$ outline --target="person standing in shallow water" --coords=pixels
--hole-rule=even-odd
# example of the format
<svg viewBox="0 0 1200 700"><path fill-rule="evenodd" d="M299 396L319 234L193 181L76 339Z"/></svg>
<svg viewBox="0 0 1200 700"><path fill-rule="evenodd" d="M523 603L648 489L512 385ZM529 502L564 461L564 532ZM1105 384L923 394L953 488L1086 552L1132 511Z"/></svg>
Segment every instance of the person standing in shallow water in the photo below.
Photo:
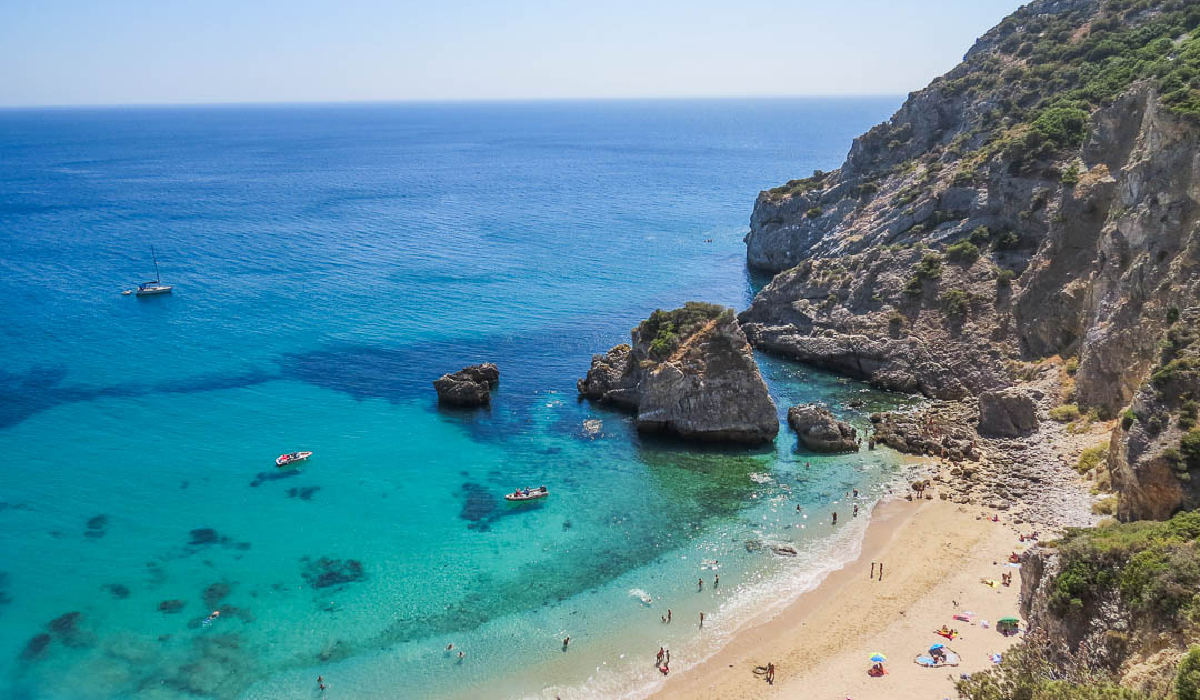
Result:
<svg viewBox="0 0 1200 700"><path fill-rule="evenodd" d="M699 625L700 628L702 628L704 623L705 616L705 612L700 612L699 615L700 620Z"/></svg>
<svg viewBox="0 0 1200 700"><path fill-rule="evenodd" d="M703 579L699 577L698 582L698 591L702 591L703 589Z"/></svg>
<svg viewBox="0 0 1200 700"><path fill-rule="evenodd" d="M835 525L837 524L837 519L838 515L837 512L833 512L832 517L832 524Z"/></svg>
<svg viewBox="0 0 1200 700"><path fill-rule="evenodd" d="M672 613L671 609L668 609L666 619L667 623L670 623L672 618Z"/></svg>

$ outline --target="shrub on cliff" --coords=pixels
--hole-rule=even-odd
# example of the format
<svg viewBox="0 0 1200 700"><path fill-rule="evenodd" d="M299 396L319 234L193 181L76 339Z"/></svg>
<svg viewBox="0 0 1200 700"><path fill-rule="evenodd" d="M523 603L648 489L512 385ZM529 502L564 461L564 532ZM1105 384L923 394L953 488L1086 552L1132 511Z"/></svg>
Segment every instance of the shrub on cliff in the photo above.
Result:
<svg viewBox="0 0 1200 700"><path fill-rule="evenodd" d="M1132 611L1149 615L1164 632L1186 626L1199 602L1195 593L1200 585L1200 551L1196 541L1200 534L1200 510L1179 514L1165 522L1139 521L1092 529L1071 529L1058 545L1063 567L1052 583L1049 601L1052 610L1061 615L1080 610L1112 594L1117 594Z"/></svg>
<svg viewBox="0 0 1200 700"><path fill-rule="evenodd" d="M980 256L980 250L976 245L967 240L963 240L956 243L952 244L946 248L947 257L952 261L959 262L969 265L975 262Z"/></svg>
<svg viewBox="0 0 1200 700"><path fill-rule="evenodd" d="M965 316L969 311L971 298L969 293L963 290L957 289L952 289L943 293L940 298L943 308L948 315L955 316Z"/></svg>
<svg viewBox="0 0 1200 700"><path fill-rule="evenodd" d="M1180 451L1189 469L1200 469L1200 430L1193 429L1183 435L1181 439Z"/></svg>
<svg viewBox="0 0 1200 700"><path fill-rule="evenodd" d="M638 333L643 340L649 339L650 352L657 360L665 359L683 342L711 320L732 317L732 310L719 305L693 301L685 303L684 307L669 311L656 309L647 320L639 324Z"/></svg>
<svg viewBox="0 0 1200 700"><path fill-rule="evenodd" d="M1176 678L1176 693L1179 700L1200 700L1200 645L1192 646L1182 659L1179 665Z"/></svg>

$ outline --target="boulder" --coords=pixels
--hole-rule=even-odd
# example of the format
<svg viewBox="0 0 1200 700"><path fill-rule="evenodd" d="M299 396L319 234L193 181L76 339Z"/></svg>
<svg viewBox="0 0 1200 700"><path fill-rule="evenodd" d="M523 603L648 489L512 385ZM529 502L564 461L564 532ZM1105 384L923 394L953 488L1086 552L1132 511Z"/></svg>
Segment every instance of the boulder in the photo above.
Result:
<svg viewBox="0 0 1200 700"><path fill-rule="evenodd" d="M662 432L700 441L759 443L773 440L779 428L774 405L748 343L731 309L690 301L681 310L657 311L632 332L632 343L619 345L602 355L595 355L586 377L576 382L580 396L633 411L639 431Z"/></svg>
<svg viewBox="0 0 1200 700"><path fill-rule="evenodd" d="M788 411L788 423L798 435L801 442L808 449L817 452L834 452L857 451L859 447L856 429L844 422L837 420L827 408L816 404L792 406Z"/></svg>
<svg viewBox="0 0 1200 700"><path fill-rule="evenodd" d="M454 373L448 373L433 382L440 402L458 406L481 406L490 403L490 391L498 384L499 374L497 366L491 362L466 367Z"/></svg>
<svg viewBox="0 0 1200 700"><path fill-rule="evenodd" d="M978 430L980 434L996 437L1018 437L1034 431L1038 428L1037 405L1027 393L1017 389L1011 388L982 392L979 397L979 423Z"/></svg>

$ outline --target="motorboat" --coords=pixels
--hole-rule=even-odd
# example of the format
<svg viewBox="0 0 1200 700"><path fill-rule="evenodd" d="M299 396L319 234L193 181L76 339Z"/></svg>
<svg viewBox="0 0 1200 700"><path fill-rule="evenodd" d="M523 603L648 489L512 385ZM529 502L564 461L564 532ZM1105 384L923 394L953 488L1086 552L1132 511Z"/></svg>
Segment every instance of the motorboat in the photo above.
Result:
<svg viewBox="0 0 1200 700"><path fill-rule="evenodd" d="M544 485L536 489L519 489L513 493L507 494L503 497L508 501L513 502L520 502L534 500L544 498L548 495L548 490Z"/></svg>
<svg viewBox="0 0 1200 700"><path fill-rule="evenodd" d="M305 461L312 456L313 451L299 451L297 452L282 454L276 459L276 466L280 468L288 466Z"/></svg>

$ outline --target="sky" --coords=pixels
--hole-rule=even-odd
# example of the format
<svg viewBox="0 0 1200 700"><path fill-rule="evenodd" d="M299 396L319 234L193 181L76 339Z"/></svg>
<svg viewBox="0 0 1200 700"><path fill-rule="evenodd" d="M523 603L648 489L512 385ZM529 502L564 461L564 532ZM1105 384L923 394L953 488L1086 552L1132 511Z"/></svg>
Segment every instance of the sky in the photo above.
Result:
<svg viewBox="0 0 1200 700"><path fill-rule="evenodd" d="M1018 0L581 0L570 2L547 0L322 0L0 0L0 106L53 105L531 99L579 98L905 94L953 67L978 36L1020 5Z"/></svg>

